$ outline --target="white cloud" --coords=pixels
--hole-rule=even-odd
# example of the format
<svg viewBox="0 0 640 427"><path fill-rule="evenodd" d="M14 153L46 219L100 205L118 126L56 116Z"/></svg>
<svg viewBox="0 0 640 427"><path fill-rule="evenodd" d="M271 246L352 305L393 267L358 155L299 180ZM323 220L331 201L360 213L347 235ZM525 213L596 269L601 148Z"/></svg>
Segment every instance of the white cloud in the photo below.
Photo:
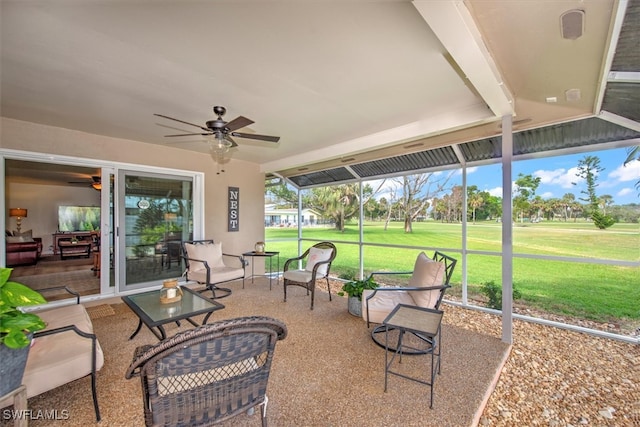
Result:
<svg viewBox="0 0 640 427"><path fill-rule="evenodd" d="M616 180L620 182L636 181L640 179L640 161L636 160L627 164L626 166L622 165L610 173L607 178Z"/></svg>
<svg viewBox="0 0 640 427"><path fill-rule="evenodd" d="M621 197L627 196L628 195L634 193L634 190L630 188L624 188L622 189L616 193L616 196Z"/></svg>
<svg viewBox="0 0 640 427"><path fill-rule="evenodd" d="M486 190L489 194L495 197L502 197L503 190L501 186L500 187L496 187L492 189Z"/></svg>
<svg viewBox="0 0 640 427"><path fill-rule="evenodd" d="M574 183L579 183L584 180L575 175L579 171L576 166L567 170L563 168L552 170L539 170L534 172L532 176L541 178L541 184L559 186L563 188L572 188Z"/></svg>
<svg viewBox="0 0 640 427"><path fill-rule="evenodd" d="M554 193L549 191L539 195L542 199L548 199L554 197Z"/></svg>

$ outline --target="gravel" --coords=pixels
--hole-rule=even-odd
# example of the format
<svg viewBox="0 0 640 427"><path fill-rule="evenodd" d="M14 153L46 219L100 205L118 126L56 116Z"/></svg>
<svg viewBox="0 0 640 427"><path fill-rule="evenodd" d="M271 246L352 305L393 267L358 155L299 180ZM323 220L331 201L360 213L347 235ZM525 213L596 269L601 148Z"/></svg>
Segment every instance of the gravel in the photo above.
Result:
<svg viewBox="0 0 640 427"><path fill-rule="evenodd" d="M514 319L512 350L480 420L482 426L640 426L640 346L569 330ZM445 301L442 307L445 311L445 323L498 337L502 336L502 319L496 315L449 304ZM612 332L619 332L617 325L583 321L578 322L580 326ZM560 316L550 315L519 307L518 312L560 322L566 320ZM339 290L342 282L331 282L332 291ZM633 330L628 332L630 336L639 333Z"/></svg>

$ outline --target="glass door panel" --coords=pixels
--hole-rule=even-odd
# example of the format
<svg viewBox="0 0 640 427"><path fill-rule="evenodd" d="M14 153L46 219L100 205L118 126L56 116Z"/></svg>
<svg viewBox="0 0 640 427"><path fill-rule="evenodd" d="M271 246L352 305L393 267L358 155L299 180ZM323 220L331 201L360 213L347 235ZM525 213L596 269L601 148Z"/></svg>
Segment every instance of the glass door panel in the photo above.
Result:
<svg viewBox="0 0 640 427"><path fill-rule="evenodd" d="M193 238L193 181L191 177L186 177L127 171L119 171L118 190L120 203L118 231L119 287L120 291L144 288L156 285L168 278L176 278L181 276L183 263L181 259L181 242Z"/></svg>

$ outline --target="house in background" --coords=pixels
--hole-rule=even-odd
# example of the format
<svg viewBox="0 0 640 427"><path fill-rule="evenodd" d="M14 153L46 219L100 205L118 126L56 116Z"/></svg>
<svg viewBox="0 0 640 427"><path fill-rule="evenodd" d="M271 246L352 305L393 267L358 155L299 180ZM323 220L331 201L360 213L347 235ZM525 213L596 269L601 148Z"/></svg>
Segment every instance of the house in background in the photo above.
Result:
<svg viewBox="0 0 640 427"><path fill-rule="evenodd" d="M278 208L274 205L265 205L265 227L296 227L299 225L305 227L324 224L319 214L315 211L311 209L305 208L301 210L301 220L298 222L298 215L299 213L297 208Z"/></svg>

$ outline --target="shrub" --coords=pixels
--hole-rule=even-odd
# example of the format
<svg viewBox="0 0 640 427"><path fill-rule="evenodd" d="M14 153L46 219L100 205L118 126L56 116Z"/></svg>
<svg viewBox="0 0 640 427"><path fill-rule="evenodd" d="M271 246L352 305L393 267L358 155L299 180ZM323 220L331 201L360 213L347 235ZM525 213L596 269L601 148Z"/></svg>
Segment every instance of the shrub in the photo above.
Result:
<svg viewBox="0 0 640 427"><path fill-rule="evenodd" d="M488 299L487 306L494 309L501 310L502 308L502 286L492 281L481 283L481 291ZM514 284L512 292L513 294L513 299L519 299L523 296Z"/></svg>

